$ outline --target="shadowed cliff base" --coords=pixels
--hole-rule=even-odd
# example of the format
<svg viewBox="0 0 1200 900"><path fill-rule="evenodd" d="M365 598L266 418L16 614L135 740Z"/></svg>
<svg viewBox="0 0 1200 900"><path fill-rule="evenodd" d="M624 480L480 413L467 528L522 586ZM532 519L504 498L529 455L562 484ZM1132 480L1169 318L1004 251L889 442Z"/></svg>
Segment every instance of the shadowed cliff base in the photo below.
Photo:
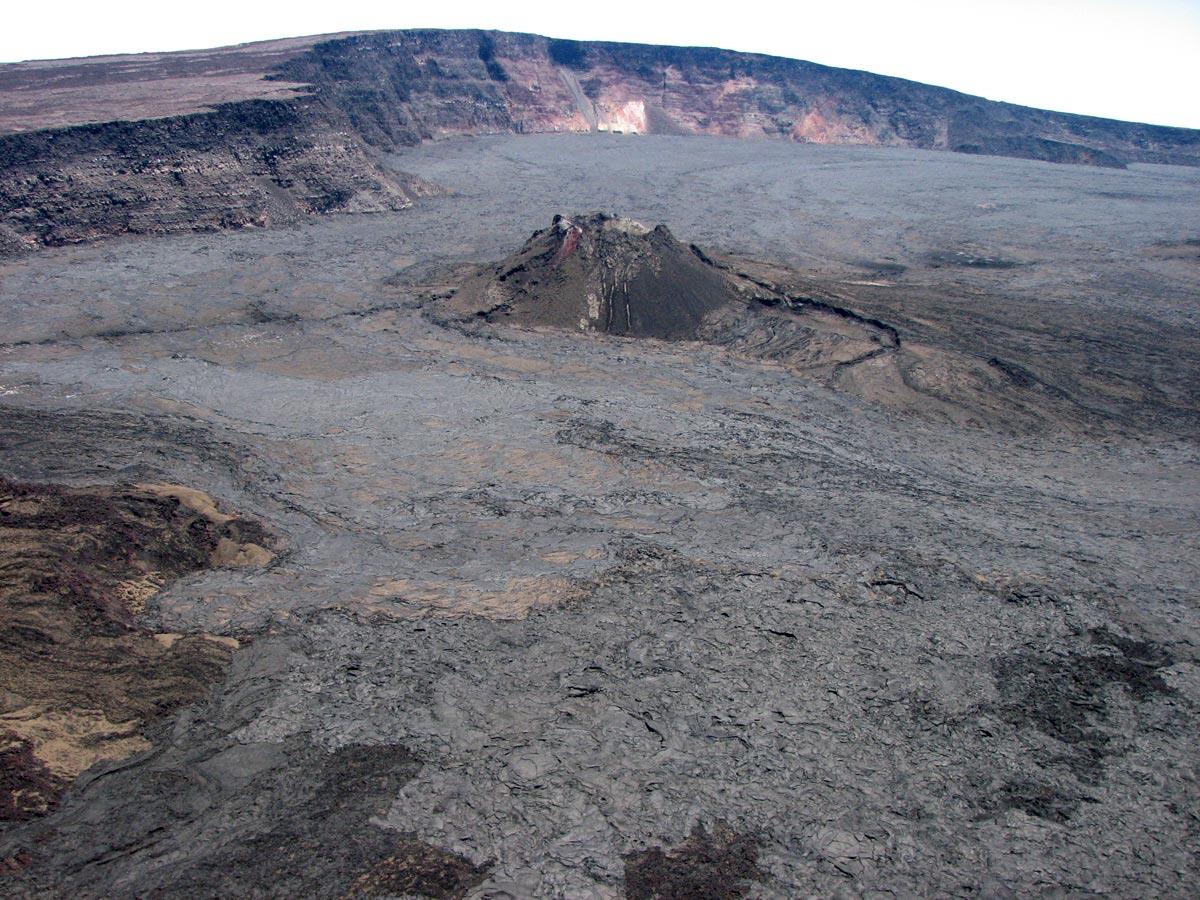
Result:
<svg viewBox="0 0 1200 900"><path fill-rule="evenodd" d="M136 122L111 122L50 131L36 131L0 138L0 255L12 255L40 248L82 243L114 235L151 235L296 224L312 216L333 213L398 211L439 190L436 186L380 166L377 157L349 132L334 132L316 121L304 105L250 101L223 106L214 112Z"/></svg>

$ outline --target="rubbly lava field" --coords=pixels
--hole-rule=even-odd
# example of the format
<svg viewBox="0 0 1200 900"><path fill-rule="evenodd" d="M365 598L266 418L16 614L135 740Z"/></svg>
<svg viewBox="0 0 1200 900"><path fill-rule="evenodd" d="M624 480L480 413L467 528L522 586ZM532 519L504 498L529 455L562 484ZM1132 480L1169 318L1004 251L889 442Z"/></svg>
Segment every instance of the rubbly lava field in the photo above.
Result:
<svg viewBox="0 0 1200 900"><path fill-rule="evenodd" d="M16 897L788 898L802 896L1190 896L1200 875L1200 705L1200 138L1197 133L1026 110L893 79L746 54L561 41L485 32L403 32L302 39L219 51L0 65L0 894Z"/></svg>

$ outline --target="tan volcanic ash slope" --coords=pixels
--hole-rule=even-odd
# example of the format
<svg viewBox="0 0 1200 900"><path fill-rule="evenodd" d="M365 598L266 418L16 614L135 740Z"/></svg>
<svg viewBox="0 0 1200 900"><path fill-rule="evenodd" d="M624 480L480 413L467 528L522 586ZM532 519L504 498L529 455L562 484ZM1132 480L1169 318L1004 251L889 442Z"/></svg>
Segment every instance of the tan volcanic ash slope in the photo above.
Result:
<svg viewBox="0 0 1200 900"><path fill-rule="evenodd" d="M26 485L0 480L0 614L4 618L0 649L0 821L32 818L51 810L75 777L98 761L120 759L150 747L144 731L158 719L199 697L223 672L237 641L204 635L154 634L137 626L137 615L152 596L177 577L209 566L259 566L273 559L272 540L259 524L221 513L207 495L181 487L148 485L126 488Z"/></svg>

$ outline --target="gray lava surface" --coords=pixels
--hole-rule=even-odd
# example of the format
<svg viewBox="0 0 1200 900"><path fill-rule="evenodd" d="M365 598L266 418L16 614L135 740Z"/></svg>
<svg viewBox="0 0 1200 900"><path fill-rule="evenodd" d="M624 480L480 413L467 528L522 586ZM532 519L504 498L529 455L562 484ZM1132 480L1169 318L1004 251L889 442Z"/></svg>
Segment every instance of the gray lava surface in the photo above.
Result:
<svg viewBox="0 0 1200 900"><path fill-rule="evenodd" d="M915 152L675 138L546 135L433 143L396 158L395 165L451 190L401 213L330 218L292 229L135 239L31 255L0 265L0 477L77 484L157 482L193 486L268 528L285 546L266 569L211 569L185 576L148 602L141 624L154 632L228 635L242 641L222 682L155 732L149 751L86 771L52 814L0 830L0 878L8 896L850 897L936 895L1189 896L1200 874L1198 595L1197 312L1200 278L1194 254L1163 252L1200 236L1200 172L1139 165L1113 170ZM601 208L669 227L681 240L806 272L816 290L895 328L901 341L982 362L1045 386L1037 417L1012 418L954 386L899 407L867 382L823 382L713 346L507 326L450 328L436 313L468 268L503 258L560 211Z"/></svg>

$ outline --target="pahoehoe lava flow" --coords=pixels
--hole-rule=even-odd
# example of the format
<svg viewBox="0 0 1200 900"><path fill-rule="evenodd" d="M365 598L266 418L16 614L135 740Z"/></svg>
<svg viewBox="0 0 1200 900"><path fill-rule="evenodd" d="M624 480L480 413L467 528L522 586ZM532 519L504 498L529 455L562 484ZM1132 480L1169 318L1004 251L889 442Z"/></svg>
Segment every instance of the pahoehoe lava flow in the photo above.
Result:
<svg viewBox="0 0 1200 900"><path fill-rule="evenodd" d="M879 76L726 51L567 41L483 31L417 31L305 38L203 52L0 66L0 894L13 897L789 898L799 896L1190 896L1197 880L1200 524L1200 185L1196 133L1028 110Z"/></svg>

